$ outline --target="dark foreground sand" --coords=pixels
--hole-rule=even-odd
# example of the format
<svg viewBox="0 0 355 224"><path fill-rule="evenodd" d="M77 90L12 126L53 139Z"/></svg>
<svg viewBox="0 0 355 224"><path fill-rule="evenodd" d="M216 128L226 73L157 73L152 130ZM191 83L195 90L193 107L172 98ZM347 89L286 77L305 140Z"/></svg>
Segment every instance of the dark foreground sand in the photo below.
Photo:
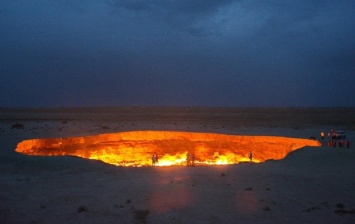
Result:
<svg viewBox="0 0 355 224"><path fill-rule="evenodd" d="M355 109L299 109L295 108L273 109L264 108L252 109L174 108L144 109L130 108L110 109L106 108L83 114L82 110L12 110L4 109L0 110L1 121L0 172L0 223L355 223L355 149L354 144L348 149L322 147L301 149L290 154L283 160L254 164L245 163L225 166L128 168L111 166L98 161L93 161L70 157L33 157L16 154L14 150L19 141L32 138L88 135L131 130L174 130L211 132L233 134L271 135L307 138L312 135L318 138L320 131L327 132L333 128L346 130L349 141L355 144L354 119ZM20 123L24 125L24 129L10 129L13 123Z"/></svg>

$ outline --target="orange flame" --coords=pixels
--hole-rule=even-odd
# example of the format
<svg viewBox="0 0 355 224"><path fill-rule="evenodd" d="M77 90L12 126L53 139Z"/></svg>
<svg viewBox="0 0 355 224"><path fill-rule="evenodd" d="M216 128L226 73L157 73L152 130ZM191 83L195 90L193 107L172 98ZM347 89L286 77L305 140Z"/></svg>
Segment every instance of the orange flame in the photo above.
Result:
<svg viewBox="0 0 355 224"><path fill-rule="evenodd" d="M38 139L24 140L17 145L16 152L28 155L47 156L61 156L70 155L90 159L100 160L106 163L121 166L147 166L152 165L152 155L158 155L158 161L156 166L186 165L187 161L187 154L195 155L194 164L200 164L213 165L234 164L245 161L249 161L249 151L253 153L252 162L262 162L269 159L279 160L285 157L288 153L305 146L321 146L320 142L315 140L282 137L264 136L241 136L220 134L204 133L181 132L159 131L134 131L130 132L126 132L107 134L102 134L94 136Z"/></svg>

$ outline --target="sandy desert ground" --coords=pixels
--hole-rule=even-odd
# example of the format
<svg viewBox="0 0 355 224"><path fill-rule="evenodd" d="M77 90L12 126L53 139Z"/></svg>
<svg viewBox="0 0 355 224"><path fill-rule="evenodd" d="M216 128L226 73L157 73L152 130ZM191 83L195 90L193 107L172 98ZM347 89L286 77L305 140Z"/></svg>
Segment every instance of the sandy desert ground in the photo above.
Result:
<svg viewBox="0 0 355 224"><path fill-rule="evenodd" d="M18 109L0 108L0 223L355 223L355 108L212 108L126 107L124 108L86 108ZM321 147L308 147L292 152L282 160L259 163L242 163L235 165L184 167L180 166L168 167L146 167L138 168L118 167L92 160L86 160L74 157L40 157L21 155L13 151L19 142L26 139L54 137L81 136L136 130L165 130L219 133L241 135L263 135L308 138L314 135L318 140L320 131L327 132L332 129L344 129L350 142L350 149L331 148L325 145ZM11 128L14 123L23 124L24 128Z"/></svg>

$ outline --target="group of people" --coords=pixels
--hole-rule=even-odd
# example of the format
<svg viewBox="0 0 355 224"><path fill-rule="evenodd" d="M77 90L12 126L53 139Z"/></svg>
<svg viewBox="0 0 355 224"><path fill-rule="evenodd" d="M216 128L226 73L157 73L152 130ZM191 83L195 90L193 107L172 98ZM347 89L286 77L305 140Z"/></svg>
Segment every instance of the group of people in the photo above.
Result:
<svg viewBox="0 0 355 224"><path fill-rule="evenodd" d="M152 166L155 166L158 162L158 155L157 154L153 154L152 159Z"/></svg>
<svg viewBox="0 0 355 224"><path fill-rule="evenodd" d="M195 154L190 155L188 152L186 155L186 166L195 166ZM157 154L153 154L151 158L152 162L152 166L156 166L157 163L158 165L158 156Z"/></svg>
<svg viewBox="0 0 355 224"><path fill-rule="evenodd" d="M195 154L190 154L189 151L186 155L186 166L190 167L194 167L195 165L195 158L196 160ZM156 165L158 162L158 156L157 154L153 154L152 159L151 157L152 161L152 166L156 166ZM252 152L250 150L249 155L250 162L252 162L253 156Z"/></svg>
<svg viewBox="0 0 355 224"><path fill-rule="evenodd" d="M327 143L328 147L334 147L334 148L338 146L340 148L345 148L343 147L350 148L350 144L349 140L346 140L345 142L346 135L345 137L345 132L341 131L330 130L332 131L330 132L328 132L328 141ZM324 132L322 132L320 133L321 139L324 139L325 135Z"/></svg>
<svg viewBox="0 0 355 224"><path fill-rule="evenodd" d="M186 166L190 166L194 167L195 165L195 154L190 155L188 152L186 155Z"/></svg>
<svg viewBox="0 0 355 224"><path fill-rule="evenodd" d="M337 145L337 141L333 139L333 140L330 141L329 139L328 143L328 147L336 147ZM340 148L344 148L344 144L343 140L339 140L338 143L338 147ZM345 144L347 148L350 148L350 144L349 140L346 140Z"/></svg>

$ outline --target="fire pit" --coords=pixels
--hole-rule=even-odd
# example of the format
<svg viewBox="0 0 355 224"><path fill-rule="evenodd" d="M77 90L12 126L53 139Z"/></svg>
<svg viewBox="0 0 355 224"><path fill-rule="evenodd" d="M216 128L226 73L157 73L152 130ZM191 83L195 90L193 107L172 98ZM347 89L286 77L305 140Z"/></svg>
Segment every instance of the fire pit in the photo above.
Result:
<svg viewBox="0 0 355 224"><path fill-rule="evenodd" d="M17 145L16 152L28 155L45 156L64 156L68 155L81 157L83 158L100 160L106 163L121 166L148 166L152 165L152 156L157 154L158 160L156 166L186 165L186 158L187 154L194 155L196 165L207 165L236 164L241 162L250 161L249 152L253 153L252 162L263 162L270 159L278 160L283 158L289 153L300 148L307 146L321 146L320 142L316 140L283 137L267 136L243 136L220 134L164 131L132 131L130 132L125 132L79 137L53 138L24 140Z"/></svg>

